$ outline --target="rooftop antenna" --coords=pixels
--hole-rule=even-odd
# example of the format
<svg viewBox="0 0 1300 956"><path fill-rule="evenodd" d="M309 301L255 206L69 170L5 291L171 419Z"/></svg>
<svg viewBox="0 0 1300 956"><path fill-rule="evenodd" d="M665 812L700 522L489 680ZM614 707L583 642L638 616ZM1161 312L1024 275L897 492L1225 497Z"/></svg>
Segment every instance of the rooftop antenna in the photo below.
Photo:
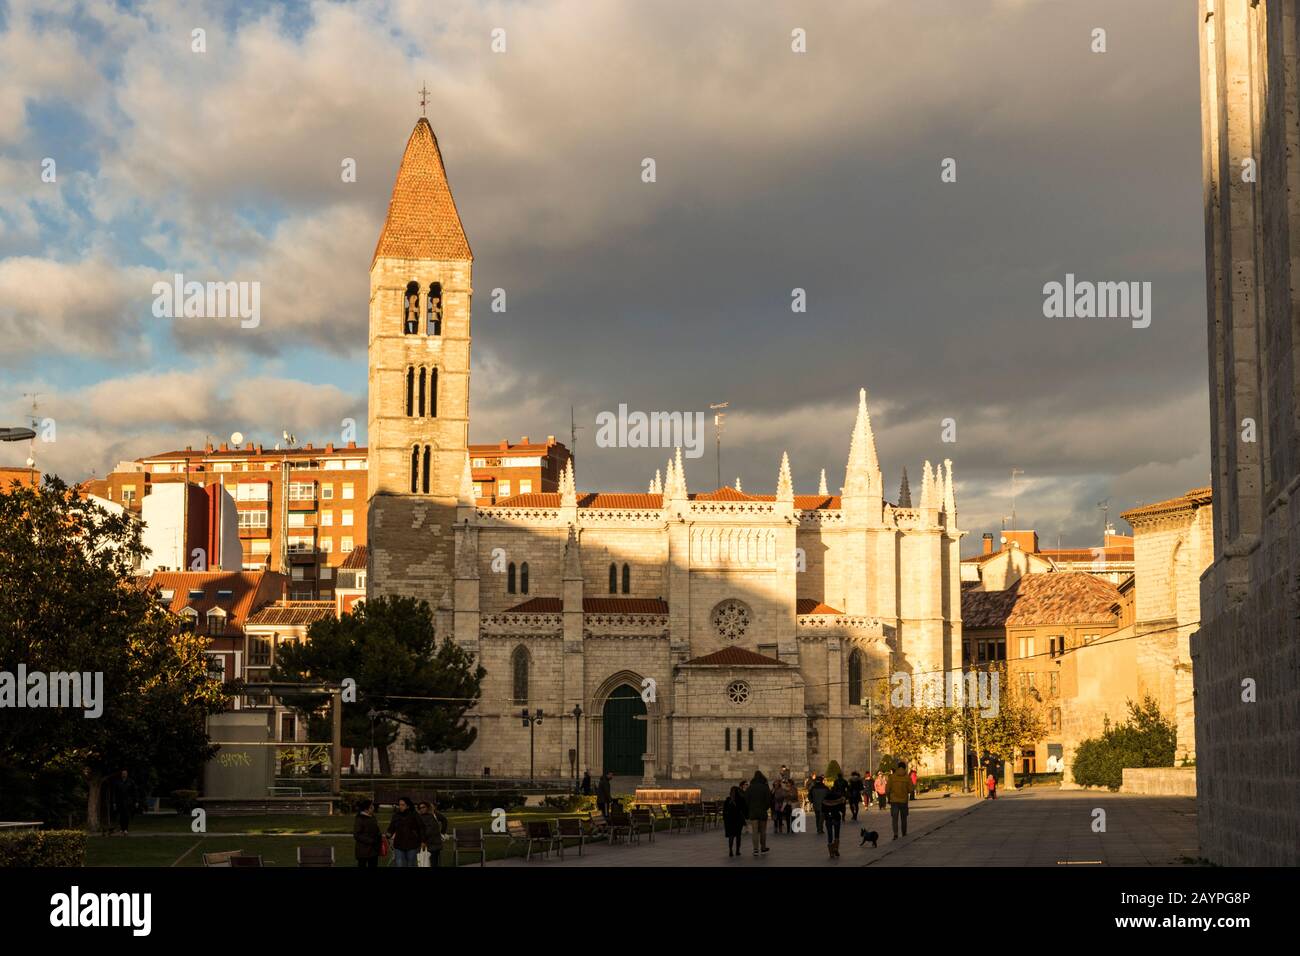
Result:
<svg viewBox="0 0 1300 956"><path fill-rule="evenodd" d="M571 423L571 439L569 451L571 462L576 466L576 453L577 431L583 430L583 426L577 426L574 411L574 406L571 405L570 411Z"/></svg>
<svg viewBox="0 0 1300 956"><path fill-rule="evenodd" d="M721 435L725 421L726 414L724 410L730 406L728 401L710 405L710 410L714 412L715 439L717 463L717 488L722 488L721 475L721 454L720 450L721 440Z"/></svg>
<svg viewBox="0 0 1300 956"><path fill-rule="evenodd" d="M1103 513L1103 547L1106 542L1106 536L1110 526L1108 518L1109 510L1109 497L1099 502L1097 506Z"/></svg>
<svg viewBox="0 0 1300 956"><path fill-rule="evenodd" d="M1025 474L1023 470L1014 467L1011 471L1011 512L1012 530L1018 530L1016 515L1015 501L1016 497L1016 476Z"/></svg>
<svg viewBox="0 0 1300 956"><path fill-rule="evenodd" d="M29 441L29 455L26 464L29 469L35 469L35 433L39 430L38 407L37 399L40 397L40 393L24 393L24 396L31 398L31 427L33 434Z"/></svg>

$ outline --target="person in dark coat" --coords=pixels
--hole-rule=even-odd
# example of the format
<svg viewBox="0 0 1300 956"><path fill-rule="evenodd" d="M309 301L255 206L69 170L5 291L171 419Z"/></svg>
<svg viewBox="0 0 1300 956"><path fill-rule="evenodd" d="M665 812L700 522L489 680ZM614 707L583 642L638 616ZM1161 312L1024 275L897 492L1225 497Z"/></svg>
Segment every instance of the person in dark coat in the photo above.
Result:
<svg viewBox="0 0 1300 956"><path fill-rule="evenodd" d="M354 854L359 868L374 868L378 866L382 839L378 823L375 819L373 803L370 799L363 799L358 802L353 831L354 841Z"/></svg>
<svg viewBox="0 0 1300 956"><path fill-rule="evenodd" d="M766 832L768 814L772 804L772 797L770 788L765 777L760 770L756 770L746 795L747 803L747 816L750 823L754 856L759 856L760 852L765 853L769 850L766 843Z"/></svg>
<svg viewBox="0 0 1300 956"><path fill-rule="evenodd" d="M612 793L611 795L613 771L607 771L602 774L597 790L597 807L600 813L607 816L612 798Z"/></svg>
<svg viewBox="0 0 1300 956"><path fill-rule="evenodd" d="M843 777L837 777L823 799L822 806L829 858L838 858L841 827L847 803L847 785Z"/></svg>
<svg viewBox="0 0 1300 956"><path fill-rule="evenodd" d="M863 798L864 782L859 772L855 770L851 773L848 785L847 798L853 821L858 819L859 808Z"/></svg>
<svg viewBox="0 0 1300 956"><path fill-rule="evenodd" d="M387 831L393 846L393 860L391 865L397 867L417 867L417 857L419 849L424 842L424 826L411 800L406 797L400 797Z"/></svg>
<svg viewBox="0 0 1300 956"><path fill-rule="evenodd" d="M815 815L816 831L819 835L824 832L824 825L823 802L829 791L824 777L814 774L814 781L808 789L808 798L813 807Z"/></svg>
<svg viewBox="0 0 1300 956"><path fill-rule="evenodd" d="M128 770L123 768L111 782L109 791L111 812L124 836L128 834L131 817L141 801L140 791L134 780L130 779Z"/></svg>
<svg viewBox="0 0 1300 956"><path fill-rule="evenodd" d="M728 843L728 857L740 856L740 850L741 840L748 813L747 801L738 786L733 786L723 805L722 811L724 830Z"/></svg>
<svg viewBox="0 0 1300 956"><path fill-rule="evenodd" d="M417 807L424 833L424 848L430 853L430 867L436 867L440 866L440 855L444 840L444 836L448 831L448 820L437 808L436 803L421 802Z"/></svg>
<svg viewBox="0 0 1300 956"><path fill-rule="evenodd" d="M591 795L592 789L591 778L589 769L585 770L581 782L580 791L583 796Z"/></svg>

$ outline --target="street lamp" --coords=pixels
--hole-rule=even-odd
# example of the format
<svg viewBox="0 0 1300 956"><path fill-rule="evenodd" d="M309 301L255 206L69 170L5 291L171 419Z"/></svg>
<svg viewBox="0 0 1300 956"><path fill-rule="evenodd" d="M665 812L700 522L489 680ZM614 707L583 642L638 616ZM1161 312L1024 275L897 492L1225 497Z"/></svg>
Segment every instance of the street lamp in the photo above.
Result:
<svg viewBox="0 0 1300 956"><path fill-rule="evenodd" d="M580 791L580 778L578 774L578 769L582 763L580 743L581 718L583 714L583 711L580 704L575 704L572 714L575 720L575 728L576 734L575 745L577 757L574 767L575 777L575 794Z"/></svg>
<svg viewBox="0 0 1300 956"><path fill-rule="evenodd" d="M374 766L376 754L375 743L375 723L380 713L372 707L367 714L371 724L371 741L369 769L372 780L372 799L376 797L375 788L375 779Z"/></svg>
<svg viewBox="0 0 1300 956"><path fill-rule="evenodd" d="M521 712L521 718L524 726L529 728L530 732L530 785L534 785L534 753L535 755L534 745L535 737L534 726L541 723L544 717L543 709L539 707L534 715L530 715L529 709L525 708Z"/></svg>

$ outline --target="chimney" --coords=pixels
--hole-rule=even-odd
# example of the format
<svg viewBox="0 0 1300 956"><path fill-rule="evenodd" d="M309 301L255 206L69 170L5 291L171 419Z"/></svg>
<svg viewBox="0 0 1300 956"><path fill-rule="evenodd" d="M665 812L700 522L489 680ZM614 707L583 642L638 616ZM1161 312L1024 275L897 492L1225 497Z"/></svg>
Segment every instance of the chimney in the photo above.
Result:
<svg viewBox="0 0 1300 956"><path fill-rule="evenodd" d="M226 442L222 442L219 448L220 452L225 452L230 451Z"/></svg>
<svg viewBox="0 0 1300 956"><path fill-rule="evenodd" d="M311 441L307 442L305 447L309 450L313 449L313 445Z"/></svg>
<svg viewBox="0 0 1300 956"><path fill-rule="evenodd" d="M499 444L499 450L504 451L509 450L509 444L508 440L502 439Z"/></svg>
<svg viewBox="0 0 1300 956"><path fill-rule="evenodd" d="M355 440L350 440L346 446L350 449L355 449L357 446Z"/></svg>
<svg viewBox="0 0 1300 956"><path fill-rule="evenodd" d="M982 534L982 543L983 545L982 554L988 555L993 553L993 543L994 535L988 531Z"/></svg>
<svg viewBox="0 0 1300 956"><path fill-rule="evenodd" d="M334 453L335 449L333 442L328 442L325 448L325 452L330 454Z"/></svg>
<svg viewBox="0 0 1300 956"><path fill-rule="evenodd" d="M209 441L205 446L205 453L211 453L213 450L213 445Z"/></svg>
<svg viewBox="0 0 1300 956"><path fill-rule="evenodd" d="M525 435L521 437L521 444L525 446L529 444L529 436Z"/></svg>

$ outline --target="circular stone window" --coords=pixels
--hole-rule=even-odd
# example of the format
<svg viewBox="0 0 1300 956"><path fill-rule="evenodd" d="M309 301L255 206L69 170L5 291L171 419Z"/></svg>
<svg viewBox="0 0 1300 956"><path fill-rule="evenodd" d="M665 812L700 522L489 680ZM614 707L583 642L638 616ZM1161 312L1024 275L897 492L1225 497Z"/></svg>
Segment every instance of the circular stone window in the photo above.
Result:
<svg viewBox="0 0 1300 956"><path fill-rule="evenodd" d="M748 684L742 680L735 680L730 683L726 690L728 700L733 704L738 705L746 703L750 697L750 689Z"/></svg>
<svg viewBox="0 0 1300 956"><path fill-rule="evenodd" d="M736 641L743 637L747 631L751 620L751 613L749 608L742 602L732 599L720 603L712 610L711 621L716 633L726 641Z"/></svg>

